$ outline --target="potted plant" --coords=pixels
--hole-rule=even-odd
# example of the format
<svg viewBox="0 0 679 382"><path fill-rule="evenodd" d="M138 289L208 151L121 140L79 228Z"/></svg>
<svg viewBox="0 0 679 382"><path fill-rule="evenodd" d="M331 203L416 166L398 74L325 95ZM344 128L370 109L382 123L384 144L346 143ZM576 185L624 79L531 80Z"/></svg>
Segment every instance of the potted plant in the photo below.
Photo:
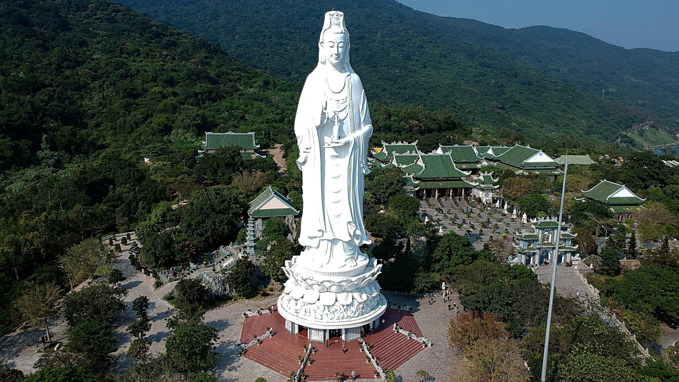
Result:
<svg viewBox="0 0 679 382"><path fill-rule="evenodd" d="M374 378L377 379L379 378L379 373L376 369L374 372Z"/></svg>
<svg viewBox="0 0 679 382"><path fill-rule="evenodd" d="M366 361L366 363L370 363L370 357L366 355L365 357Z"/></svg>
<svg viewBox="0 0 679 382"><path fill-rule="evenodd" d="M298 355L298 361L301 365L302 361L302 356L300 355Z"/></svg>
<svg viewBox="0 0 679 382"><path fill-rule="evenodd" d="M315 346L311 346L311 352L314 353L315 353L316 349Z"/></svg>
<svg viewBox="0 0 679 382"><path fill-rule="evenodd" d="M304 343L303 348L306 354L307 349L307 345L305 344Z"/></svg>

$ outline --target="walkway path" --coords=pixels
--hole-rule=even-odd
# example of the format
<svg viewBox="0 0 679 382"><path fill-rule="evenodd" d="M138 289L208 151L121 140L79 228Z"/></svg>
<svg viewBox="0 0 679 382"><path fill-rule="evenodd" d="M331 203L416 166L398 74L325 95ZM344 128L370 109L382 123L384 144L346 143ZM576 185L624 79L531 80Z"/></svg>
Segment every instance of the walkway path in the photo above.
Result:
<svg viewBox="0 0 679 382"><path fill-rule="evenodd" d="M268 150L268 155L272 156L274 161L277 165L279 169L278 176L283 176L287 170L287 163L283 155L285 152L279 143L276 147Z"/></svg>
<svg viewBox="0 0 679 382"><path fill-rule="evenodd" d="M567 298L584 297L594 298L598 299L598 295L593 287L589 285L579 271L582 268L586 270L587 266L583 264L578 264L572 267L567 267L563 265L557 265L556 286L556 292L560 295ZM553 269L553 265L544 265L536 268L535 272L538 276L539 281L546 284L551 284L552 275Z"/></svg>

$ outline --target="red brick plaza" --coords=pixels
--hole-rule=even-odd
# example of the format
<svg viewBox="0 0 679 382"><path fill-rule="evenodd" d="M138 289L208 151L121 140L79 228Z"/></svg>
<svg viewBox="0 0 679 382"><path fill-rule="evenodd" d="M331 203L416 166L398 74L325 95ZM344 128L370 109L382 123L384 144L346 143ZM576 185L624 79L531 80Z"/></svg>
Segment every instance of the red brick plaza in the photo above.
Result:
<svg viewBox="0 0 679 382"><path fill-rule="evenodd" d="M273 329L273 336L262 340L260 345L253 346L246 350L244 356L287 377L298 370L300 366L298 356L304 357L305 353L304 345L309 345L306 330L298 334L291 334L284 328L285 320L277 311L273 314L265 314L245 318L241 335L241 343L246 344L253 340L255 334L259 337L265 333L268 327ZM408 312L388 308L382 318L384 322L375 333L363 337L363 340L370 344L370 351L384 370L396 369L423 349L422 343L415 339L409 339L405 334L393 332L393 324L398 323L399 327L421 338L422 334L413 316ZM352 371L356 372L357 379L365 379L374 378L375 369L371 362L366 362L366 354L359 350L358 341L347 342L339 338L331 338L328 346L321 342L310 342L316 348L316 352L310 355L311 362L304 369L308 381L317 381L336 380L336 374L339 373L349 377ZM344 353L342 344L347 349Z"/></svg>

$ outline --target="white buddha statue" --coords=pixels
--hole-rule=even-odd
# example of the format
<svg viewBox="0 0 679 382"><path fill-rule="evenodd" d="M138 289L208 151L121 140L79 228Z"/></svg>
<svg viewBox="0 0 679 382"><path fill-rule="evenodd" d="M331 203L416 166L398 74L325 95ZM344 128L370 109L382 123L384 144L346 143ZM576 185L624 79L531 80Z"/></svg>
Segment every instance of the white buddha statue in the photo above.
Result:
<svg viewBox="0 0 679 382"><path fill-rule="evenodd" d="M311 267L326 270L340 270L359 266L367 262L367 257L359 251L359 246L371 243L363 225L363 213L364 175L369 173L366 164L368 142L373 130L366 97L360 78L349 65L349 34L345 26L343 13L338 11L326 12L324 23L319 42L319 58L318 65L306 80L299 102L294 128L300 152L298 163L303 175L303 197L304 205L299 242L306 247L300 258Z"/></svg>

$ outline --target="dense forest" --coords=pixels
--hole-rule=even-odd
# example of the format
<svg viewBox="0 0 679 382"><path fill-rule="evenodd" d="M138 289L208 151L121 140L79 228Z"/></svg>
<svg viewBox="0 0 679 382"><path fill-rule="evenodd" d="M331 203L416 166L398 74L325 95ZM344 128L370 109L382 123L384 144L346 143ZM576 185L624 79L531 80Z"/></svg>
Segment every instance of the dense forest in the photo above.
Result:
<svg viewBox="0 0 679 382"><path fill-rule="evenodd" d="M432 24L436 21L391 0L368 2L353 0L340 2L320 1L273 2L265 0L217 2L208 0L176 1L127 0L123 3L158 20L219 44L231 55L274 76L301 82L316 64L318 37L324 12L335 7L345 12L352 43L351 51L352 65L363 79L369 100L397 107L422 104L429 110L449 108L461 121L495 132L504 127L522 132L527 140L534 141L543 135L555 139L565 130L577 136L593 136L602 141L615 141L626 130L645 119L645 114L622 110L620 105L584 91L577 85L568 84L511 57L505 53L479 47Z"/></svg>

